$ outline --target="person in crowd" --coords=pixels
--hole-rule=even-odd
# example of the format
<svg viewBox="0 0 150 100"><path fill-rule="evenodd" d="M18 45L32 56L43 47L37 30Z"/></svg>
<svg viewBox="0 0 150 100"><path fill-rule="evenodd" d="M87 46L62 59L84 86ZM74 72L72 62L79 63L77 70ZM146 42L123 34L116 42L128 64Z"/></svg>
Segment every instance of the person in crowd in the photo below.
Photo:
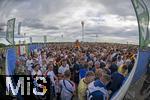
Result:
<svg viewBox="0 0 150 100"><path fill-rule="evenodd" d="M92 71L88 71L85 76L85 78L81 79L78 86L78 99L81 100L86 100L86 93L88 86L88 84L94 80L95 76L94 72Z"/></svg>
<svg viewBox="0 0 150 100"><path fill-rule="evenodd" d="M32 68L33 64L33 60L31 56L30 55L26 62L27 71L28 75L30 75L33 69Z"/></svg>
<svg viewBox="0 0 150 100"><path fill-rule="evenodd" d="M118 72L121 73L125 78L127 76L128 72L128 68L126 64L124 64L118 68Z"/></svg>
<svg viewBox="0 0 150 100"><path fill-rule="evenodd" d="M74 62L73 71L73 75L74 81L76 84L76 86L79 82L79 75L80 65L78 60L76 60L75 64Z"/></svg>
<svg viewBox="0 0 150 100"><path fill-rule="evenodd" d="M122 59L121 55L118 55L117 60L117 65L119 68L122 64L123 66L124 61Z"/></svg>
<svg viewBox="0 0 150 100"><path fill-rule="evenodd" d="M61 100L73 100L73 96L75 95L75 83L74 82L70 80L71 74L70 70L66 70L64 73L64 79L62 80L60 80L59 85L60 83L61 91Z"/></svg>
<svg viewBox="0 0 150 100"><path fill-rule="evenodd" d="M110 75L106 74L103 72L101 73L103 74L99 73L100 76L98 77L100 78L90 83L88 87L87 94L87 100L108 100L109 97L108 92L106 88L106 86L109 82L111 79Z"/></svg>
<svg viewBox="0 0 150 100"><path fill-rule="evenodd" d="M123 74L116 71L117 72L114 72L111 76L111 80L109 84L107 84L107 88L109 91L110 96L111 98L113 94L118 90L119 90L119 89L122 85L125 78Z"/></svg>
<svg viewBox="0 0 150 100"><path fill-rule="evenodd" d="M48 66L48 69L45 73L45 77L49 77L52 83L51 85L52 89L50 89L54 92L52 92L53 94L51 95L55 96L57 91L55 91L56 87L55 87L58 83L58 79L54 72L53 71L53 65L54 64L50 63L46 66Z"/></svg>
<svg viewBox="0 0 150 100"><path fill-rule="evenodd" d="M104 70L100 68L101 69L97 69L95 73L95 80L99 79L100 76L102 76L102 73Z"/></svg>
<svg viewBox="0 0 150 100"><path fill-rule="evenodd" d="M40 69L43 74L44 74L47 68L47 64L46 60L43 60L42 65Z"/></svg>
<svg viewBox="0 0 150 100"><path fill-rule="evenodd" d="M102 59L100 61L100 68L102 68L103 69L106 65L106 57L102 57Z"/></svg>
<svg viewBox="0 0 150 100"><path fill-rule="evenodd" d="M135 57L133 57L135 56L131 57L131 62L129 62L127 66L128 66L128 73L130 73L135 63Z"/></svg>
<svg viewBox="0 0 150 100"><path fill-rule="evenodd" d="M25 53L21 55L19 59L25 62L26 62L27 58L27 55Z"/></svg>
<svg viewBox="0 0 150 100"><path fill-rule="evenodd" d="M88 65L89 71L91 71L93 67L93 61L91 59L89 62L88 60Z"/></svg>
<svg viewBox="0 0 150 100"><path fill-rule="evenodd" d="M95 71L98 70L100 67L100 62L98 61L96 61L94 65L93 72L97 72Z"/></svg>
<svg viewBox="0 0 150 100"><path fill-rule="evenodd" d="M42 76L42 73L39 68L41 66L37 63L33 65L33 69L31 73L31 75L32 75L35 76L33 75Z"/></svg>
<svg viewBox="0 0 150 100"><path fill-rule="evenodd" d="M79 80L80 80L85 77L87 71L89 71L88 66L87 64L84 64L84 67L79 70Z"/></svg>
<svg viewBox="0 0 150 100"><path fill-rule="evenodd" d="M87 78L87 74L89 70L94 72L96 76L95 80L90 83L88 87L89 90L92 91L97 87L103 88L105 92L103 94L103 91L96 92L96 94L92 93L89 97L90 100L90 97L96 98L98 96L97 95L101 98L107 99L107 95L106 86L109 91L111 97L114 92L118 90L120 87L124 78L127 74L131 72L132 69L135 62L135 59L134 54L136 54L136 49L135 51L136 46L134 46L130 48L132 50L128 50L126 45L117 44L97 43L98 44L88 43L80 44L79 48L74 47L74 44L66 43L50 43L52 44L48 44L40 49L32 50L32 54L31 51L28 59L27 57L27 60L25 55L22 55L16 59L20 62L19 63L16 68L20 70L18 74L26 71L20 71L24 68L22 67L25 66L27 70L27 74L38 76L43 74L44 78L46 73L46 72L51 79L53 82L52 85L57 87L58 93L62 92L61 93L60 97L65 97L66 94L70 96L71 98L72 94L67 91L65 87L66 84L67 87L73 91L74 87L70 83L75 83L78 88L83 86L82 85L83 81L88 81L86 80L91 78ZM60 90L58 85L53 80L57 80L56 77L57 76L59 84L61 81L61 86L64 92L64 93ZM65 72L68 70L72 71L70 77L65 76ZM111 75L111 80L108 85L108 83L110 75ZM57 100L60 100L59 95L54 95L58 97ZM64 86L62 79L66 81ZM69 83L72 79L73 82ZM48 67L47 72L46 70L47 66ZM93 83L92 87L91 83ZM87 85L86 83L85 88ZM88 94L84 94L87 95L88 97ZM78 86L79 83L79 87Z"/></svg>
<svg viewBox="0 0 150 100"><path fill-rule="evenodd" d="M110 69L106 68L101 69L103 70L103 72L109 75L111 75L111 73Z"/></svg>
<svg viewBox="0 0 150 100"><path fill-rule="evenodd" d="M117 72L118 68L117 64L116 66L117 61L116 57L113 57L112 59L112 63L109 68L111 72L112 75L114 72Z"/></svg>
<svg viewBox="0 0 150 100"><path fill-rule="evenodd" d="M15 74L18 75L26 75L26 71L24 62L22 60L18 60L16 63Z"/></svg>
<svg viewBox="0 0 150 100"><path fill-rule="evenodd" d="M104 68L109 70L111 72L110 68L111 64L111 61L107 61L107 63L105 67Z"/></svg>
<svg viewBox="0 0 150 100"><path fill-rule="evenodd" d="M66 60L64 58L62 61L62 65L59 67L58 72L59 74L58 75L60 79L63 78L64 74L66 70L69 70L69 65L68 65Z"/></svg>

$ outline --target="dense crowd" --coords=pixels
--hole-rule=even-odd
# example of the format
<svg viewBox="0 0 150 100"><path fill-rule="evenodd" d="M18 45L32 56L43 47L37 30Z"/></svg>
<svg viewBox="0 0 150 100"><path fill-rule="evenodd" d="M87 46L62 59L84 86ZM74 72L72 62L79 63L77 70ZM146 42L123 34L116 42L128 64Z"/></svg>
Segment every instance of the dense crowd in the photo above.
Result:
<svg viewBox="0 0 150 100"><path fill-rule="evenodd" d="M132 46L117 44L95 43L79 43L78 41L73 44L69 43L56 44L50 44L40 49L32 51L28 56L25 54L20 56L17 61L16 64L16 68L15 73L20 75L21 74L37 76L40 75L47 77L49 77L51 81L51 90L52 92L51 97L56 99L59 100L71 100L75 98L79 100L107 100L111 98L115 92L117 92L124 82L131 71L135 62L137 50L137 46Z"/></svg>
<svg viewBox="0 0 150 100"><path fill-rule="evenodd" d="M5 53L6 55L5 51L0 49L0 75L5 73L3 72L4 68L5 65L4 64L5 62L5 57L6 59L5 55L6 57Z"/></svg>

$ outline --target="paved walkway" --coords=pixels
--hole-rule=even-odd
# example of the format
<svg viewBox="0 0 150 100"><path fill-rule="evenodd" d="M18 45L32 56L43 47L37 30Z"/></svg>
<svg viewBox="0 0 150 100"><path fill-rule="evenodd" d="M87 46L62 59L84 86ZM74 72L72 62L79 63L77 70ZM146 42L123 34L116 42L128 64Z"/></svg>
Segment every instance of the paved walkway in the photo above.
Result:
<svg viewBox="0 0 150 100"><path fill-rule="evenodd" d="M150 89L150 84L149 86L144 92L142 96L140 93L140 91L142 87L143 83L145 79L145 74L142 78L141 76L141 79L136 82L136 83L129 87L129 89L124 99L125 100L150 100L150 98L148 99L144 99L150 94L150 90L148 93L147 90Z"/></svg>

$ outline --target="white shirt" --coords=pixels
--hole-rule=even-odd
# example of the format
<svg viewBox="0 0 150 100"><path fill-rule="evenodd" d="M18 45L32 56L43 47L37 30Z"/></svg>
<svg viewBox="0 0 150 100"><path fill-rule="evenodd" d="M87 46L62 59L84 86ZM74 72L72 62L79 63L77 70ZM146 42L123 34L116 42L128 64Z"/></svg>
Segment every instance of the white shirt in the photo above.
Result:
<svg viewBox="0 0 150 100"><path fill-rule="evenodd" d="M36 73L34 69L31 74L32 75L40 75L38 76L42 75L42 73L39 69L38 72L37 71Z"/></svg>
<svg viewBox="0 0 150 100"><path fill-rule="evenodd" d="M42 72L43 73L45 73L47 65L45 64L46 65L42 65L40 69Z"/></svg>
<svg viewBox="0 0 150 100"><path fill-rule="evenodd" d="M59 67L58 72L59 73L64 75L64 72L67 70L69 70L69 65L67 63L65 67L62 67L64 66Z"/></svg>
<svg viewBox="0 0 150 100"><path fill-rule="evenodd" d="M60 80L59 84L60 84L62 89L61 94L61 100L71 100L72 96L73 95L70 91L74 92L75 90L75 84L72 82L70 81L69 83L69 80ZM71 83L70 84L70 82L71 82ZM66 90L66 88L67 88L67 89Z"/></svg>
<svg viewBox="0 0 150 100"><path fill-rule="evenodd" d="M117 62L117 66L119 67L125 62L122 60L118 61Z"/></svg>
<svg viewBox="0 0 150 100"><path fill-rule="evenodd" d="M48 76L49 76L54 86L55 83L54 79L56 76L53 71L49 71L45 74Z"/></svg>
<svg viewBox="0 0 150 100"><path fill-rule="evenodd" d="M33 60L32 59L30 60L28 59L26 63L27 69L30 71L32 71L32 66Z"/></svg>
<svg viewBox="0 0 150 100"><path fill-rule="evenodd" d="M111 60L114 56L115 58L115 55L118 53L113 53L111 56Z"/></svg>

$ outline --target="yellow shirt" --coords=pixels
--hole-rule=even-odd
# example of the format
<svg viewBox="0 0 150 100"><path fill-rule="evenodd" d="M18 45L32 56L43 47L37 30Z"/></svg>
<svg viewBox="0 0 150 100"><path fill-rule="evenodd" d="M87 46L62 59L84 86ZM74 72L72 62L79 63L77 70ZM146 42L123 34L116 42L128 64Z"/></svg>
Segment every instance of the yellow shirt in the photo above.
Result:
<svg viewBox="0 0 150 100"><path fill-rule="evenodd" d="M118 68L118 72L124 75L125 77L128 73L128 70L124 71L122 67L124 66L121 66Z"/></svg>
<svg viewBox="0 0 150 100"><path fill-rule="evenodd" d="M86 100L86 91L88 87L88 85L82 80L86 79L84 78L80 80L78 87L78 99L81 100Z"/></svg>

